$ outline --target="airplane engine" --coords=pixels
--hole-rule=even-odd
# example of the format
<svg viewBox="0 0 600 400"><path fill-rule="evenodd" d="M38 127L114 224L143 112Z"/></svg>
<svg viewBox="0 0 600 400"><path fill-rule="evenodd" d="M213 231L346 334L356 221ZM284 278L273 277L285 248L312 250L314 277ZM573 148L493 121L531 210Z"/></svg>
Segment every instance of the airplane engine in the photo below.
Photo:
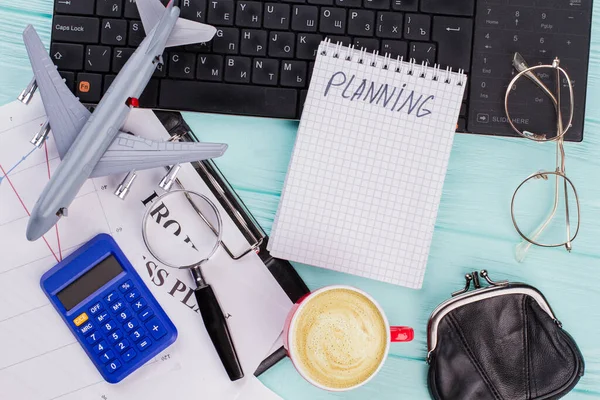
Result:
<svg viewBox="0 0 600 400"><path fill-rule="evenodd" d="M160 188L166 191L170 191L170 190L172 186L175 182L177 178L177 175L181 168L181 164L178 164L174 165L160 182L159 185Z"/></svg>
<svg viewBox="0 0 600 400"><path fill-rule="evenodd" d="M21 93L18 97L18 100L22 102L23 104L28 105L31 100L38 87L35 78L33 78L29 84Z"/></svg>
<svg viewBox="0 0 600 400"><path fill-rule="evenodd" d="M137 177L137 175L134 171L130 171L127 175L123 180L114 193L114 194L122 200L125 200L134 182Z"/></svg>
<svg viewBox="0 0 600 400"><path fill-rule="evenodd" d="M34 145L39 148L41 147L47 138L51 129L49 122L50 121L46 121L42 126L37 134L31 139L30 143Z"/></svg>

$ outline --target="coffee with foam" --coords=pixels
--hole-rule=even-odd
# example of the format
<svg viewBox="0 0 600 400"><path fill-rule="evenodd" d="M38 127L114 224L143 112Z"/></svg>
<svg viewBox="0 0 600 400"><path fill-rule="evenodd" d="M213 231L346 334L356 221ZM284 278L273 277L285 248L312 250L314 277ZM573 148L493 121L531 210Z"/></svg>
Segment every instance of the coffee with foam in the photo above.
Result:
<svg viewBox="0 0 600 400"><path fill-rule="evenodd" d="M386 353L388 344L387 324L379 309L369 298L358 292L349 289L339 288L319 293L303 305L295 319L290 346L293 358L305 375L321 385L333 389L347 389L360 384L367 380L377 371Z"/></svg>

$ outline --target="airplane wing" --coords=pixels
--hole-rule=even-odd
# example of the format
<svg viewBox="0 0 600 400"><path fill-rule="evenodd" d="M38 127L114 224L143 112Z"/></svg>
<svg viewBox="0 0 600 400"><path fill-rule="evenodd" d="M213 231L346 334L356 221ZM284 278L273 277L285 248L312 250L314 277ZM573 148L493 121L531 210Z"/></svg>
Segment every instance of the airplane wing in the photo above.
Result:
<svg viewBox="0 0 600 400"><path fill-rule="evenodd" d="M191 44L207 42L211 40L216 33L216 28L210 25L204 24L181 18L179 18L173 30L166 43L166 47L173 47Z"/></svg>
<svg viewBox="0 0 600 400"><path fill-rule="evenodd" d="M72 93L66 85L49 56L42 42L33 26L29 25L24 31L23 36L33 71L56 144L59 155L61 159L71 146L73 142L91 115L89 111Z"/></svg>
<svg viewBox="0 0 600 400"><path fill-rule="evenodd" d="M173 165L180 163L199 161L207 159L219 157L224 154L228 146L225 144L157 141L146 139L120 131L116 138L100 160L90 175L92 178L127 172L134 170L140 170Z"/></svg>

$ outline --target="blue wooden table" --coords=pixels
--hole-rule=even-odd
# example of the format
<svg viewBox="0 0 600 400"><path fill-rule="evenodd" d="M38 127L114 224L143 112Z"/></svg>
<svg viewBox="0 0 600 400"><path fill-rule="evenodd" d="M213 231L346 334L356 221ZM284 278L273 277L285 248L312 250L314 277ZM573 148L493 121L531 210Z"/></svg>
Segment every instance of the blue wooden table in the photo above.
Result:
<svg viewBox="0 0 600 400"><path fill-rule="evenodd" d="M436 306L464 284L463 275L473 270L488 269L493 278L523 281L538 287L547 297L559 319L578 342L586 361L586 374L568 398L574 399L600 397L600 227L600 147L600 22L594 25L584 142L566 145L568 172L580 195L582 218L581 230L571 254L562 249L533 249L522 264L515 262L514 247L520 240L511 223L509 209L512 192L522 179L538 169L554 169L554 147L549 144L530 143L522 140L466 135L458 135L454 144L423 288L416 291L303 265L295 266L311 289L331 284L351 284L366 290L381 303L392 324L412 325L416 331L415 341L409 344L393 344L390 356L381 372L371 383L353 392L334 394L315 389L297 374L288 360L283 361L260 379L284 399L427 399L426 326L429 315ZM250 118L189 114L185 117L202 140L225 142L231 146L226 154L217 163L267 232L272 224L295 138L298 123ZM21 37L25 24L34 24L47 45L50 37L52 0L0 0L0 105L12 101L31 79L31 71ZM600 21L600 1L596 1L595 20Z"/></svg>

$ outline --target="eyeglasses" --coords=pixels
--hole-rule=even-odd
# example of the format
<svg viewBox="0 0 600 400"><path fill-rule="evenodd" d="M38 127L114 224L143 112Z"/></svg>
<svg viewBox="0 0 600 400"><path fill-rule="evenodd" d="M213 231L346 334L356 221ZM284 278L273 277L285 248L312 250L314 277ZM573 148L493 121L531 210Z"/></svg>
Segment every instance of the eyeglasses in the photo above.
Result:
<svg viewBox="0 0 600 400"><path fill-rule="evenodd" d="M560 67L560 60L556 57L551 65L538 65L530 67L519 53L514 54L513 65L517 73L508 86L505 97L505 110L508 122L515 131L523 137L536 142L556 142L556 167L554 171L539 171L526 178L516 189L511 200L511 215L514 226L523 240L516 248L516 259L521 262L532 245L543 247L564 247L570 252L572 248L572 243L579 231L580 223L580 207L577 192L573 183L565 174L565 164L564 137L573 124L574 100L572 81L566 71ZM554 109L555 121L550 121L551 125L545 127L546 133L538 133L524 127L528 119L516 116L523 103L523 97L520 92L527 93L527 102L541 108L548 107ZM552 84L554 80L554 92L547 87ZM543 207L544 203L550 206L550 211ZM567 89L565 96L562 92L563 88ZM575 207L576 215L571 213Z"/></svg>

